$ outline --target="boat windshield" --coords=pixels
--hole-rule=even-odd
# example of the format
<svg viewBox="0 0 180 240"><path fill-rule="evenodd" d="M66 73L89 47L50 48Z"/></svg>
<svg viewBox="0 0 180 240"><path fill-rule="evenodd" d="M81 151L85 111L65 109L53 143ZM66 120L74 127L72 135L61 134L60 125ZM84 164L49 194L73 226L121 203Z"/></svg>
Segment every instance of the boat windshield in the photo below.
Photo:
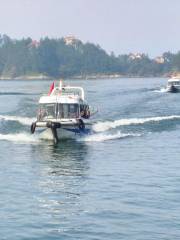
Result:
<svg viewBox="0 0 180 240"><path fill-rule="evenodd" d="M77 104L58 104L57 118L65 118L65 119L69 118L73 119L71 118L78 118L79 116L79 105Z"/></svg>
<svg viewBox="0 0 180 240"><path fill-rule="evenodd" d="M167 83L169 84L167 85L173 85L180 86L180 81L171 81Z"/></svg>
<svg viewBox="0 0 180 240"><path fill-rule="evenodd" d="M38 118L40 121L44 121L50 119L71 119L78 118L79 116L79 105L77 104L61 104L56 103L52 104L41 104L39 110L38 114Z"/></svg>

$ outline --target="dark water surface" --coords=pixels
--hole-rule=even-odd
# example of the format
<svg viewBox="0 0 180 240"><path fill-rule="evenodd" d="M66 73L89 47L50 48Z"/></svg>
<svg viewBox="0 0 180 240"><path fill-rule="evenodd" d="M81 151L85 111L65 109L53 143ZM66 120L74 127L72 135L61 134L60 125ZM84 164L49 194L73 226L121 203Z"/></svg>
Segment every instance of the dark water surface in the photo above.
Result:
<svg viewBox="0 0 180 240"><path fill-rule="evenodd" d="M180 239L180 117L180 94L170 94L163 91L162 86L166 84L166 79L120 79L118 80L98 80L74 81L74 84L83 86L90 104L97 107L100 111L93 120L96 133L91 136L83 138L78 141L72 140L61 142L55 147L50 141L42 141L36 136L31 136L28 128L36 113L38 100L41 93L49 90L50 81L0 81L0 233L0 239L24 240L29 239L68 239L89 240L87 239L112 240L121 239L125 240Z"/></svg>

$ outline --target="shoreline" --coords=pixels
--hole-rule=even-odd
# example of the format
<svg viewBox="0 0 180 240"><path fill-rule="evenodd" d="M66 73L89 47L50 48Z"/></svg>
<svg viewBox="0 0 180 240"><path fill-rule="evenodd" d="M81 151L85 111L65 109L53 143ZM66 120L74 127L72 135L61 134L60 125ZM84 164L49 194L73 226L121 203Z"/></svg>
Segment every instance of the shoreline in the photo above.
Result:
<svg viewBox="0 0 180 240"><path fill-rule="evenodd" d="M33 75L35 76L31 75L27 75L25 76L12 77L8 76L0 76L0 80L49 80L54 78L42 75Z"/></svg>
<svg viewBox="0 0 180 240"><path fill-rule="evenodd" d="M132 78L169 78L169 76L168 75L156 76L141 76L133 75L135 76L127 75L113 74L109 75L103 74L99 74L95 75L86 75L72 76L63 78L61 77L55 77L40 75L30 75L14 77L4 76L0 76L0 80L36 80L48 80L59 79L61 78L65 80L69 79L80 80L93 80L100 79L98 80L109 79L115 79Z"/></svg>

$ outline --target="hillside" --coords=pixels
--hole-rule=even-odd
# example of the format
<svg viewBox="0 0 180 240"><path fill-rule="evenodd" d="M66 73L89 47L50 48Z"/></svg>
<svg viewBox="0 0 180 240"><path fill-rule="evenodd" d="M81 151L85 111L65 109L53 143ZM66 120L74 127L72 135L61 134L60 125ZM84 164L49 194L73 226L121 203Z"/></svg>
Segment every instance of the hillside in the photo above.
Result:
<svg viewBox="0 0 180 240"><path fill-rule="evenodd" d="M1 78L17 78L23 76L29 76L29 78L37 77L41 78L45 77L84 77L88 75L109 75L116 74L129 77L134 76L142 77L157 76L164 76L174 72L180 71L180 52L173 54L169 52L165 53L160 57L153 59L149 58L147 54L130 54L115 56L113 53L109 55L100 46L89 43L83 43L79 40L72 37L57 39L44 38L39 41L35 41L29 38L18 40L12 39L6 35L0 35L0 74Z"/></svg>

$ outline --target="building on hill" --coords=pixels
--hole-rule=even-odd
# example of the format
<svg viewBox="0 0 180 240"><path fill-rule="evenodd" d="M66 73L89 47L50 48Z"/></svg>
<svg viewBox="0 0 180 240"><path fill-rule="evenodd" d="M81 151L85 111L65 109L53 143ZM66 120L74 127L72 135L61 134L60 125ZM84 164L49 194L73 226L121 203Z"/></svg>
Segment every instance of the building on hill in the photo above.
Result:
<svg viewBox="0 0 180 240"><path fill-rule="evenodd" d="M138 59L142 59L144 56L144 54L138 53L130 53L129 56L130 59L133 60Z"/></svg>
<svg viewBox="0 0 180 240"><path fill-rule="evenodd" d="M40 44L40 42L36 40L32 40L30 44L29 43L29 47L31 47L38 48Z"/></svg>
<svg viewBox="0 0 180 240"><path fill-rule="evenodd" d="M81 40L79 40L72 35L68 36L67 36L63 38L66 45L76 45L76 43L80 41Z"/></svg>
<svg viewBox="0 0 180 240"><path fill-rule="evenodd" d="M160 56L159 56L155 58L154 61L159 64L163 64L165 61L164 57Z"/></svg>

